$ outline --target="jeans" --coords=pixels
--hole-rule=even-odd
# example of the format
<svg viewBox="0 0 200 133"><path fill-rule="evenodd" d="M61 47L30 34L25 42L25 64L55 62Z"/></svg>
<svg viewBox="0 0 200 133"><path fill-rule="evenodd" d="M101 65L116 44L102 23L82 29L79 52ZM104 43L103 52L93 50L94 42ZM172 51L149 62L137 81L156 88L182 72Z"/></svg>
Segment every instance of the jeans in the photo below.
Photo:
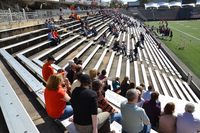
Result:
<svg viewBox="0 0 200 133"><path fill-rule="evenodd" d="M112 114L111 113L110 119L110 123L112 123L114 121L119 122L117 123L121 124L121 120L122 118L121 113L117 112Z"/></svg>
<svg viewBox="0 0 200 133"><path fill-rule="evenodd" d="M63 115L60 116L59 120L63 120L71 116L72 114L73 116L73 110L71 105L66 105Z"/></svg>

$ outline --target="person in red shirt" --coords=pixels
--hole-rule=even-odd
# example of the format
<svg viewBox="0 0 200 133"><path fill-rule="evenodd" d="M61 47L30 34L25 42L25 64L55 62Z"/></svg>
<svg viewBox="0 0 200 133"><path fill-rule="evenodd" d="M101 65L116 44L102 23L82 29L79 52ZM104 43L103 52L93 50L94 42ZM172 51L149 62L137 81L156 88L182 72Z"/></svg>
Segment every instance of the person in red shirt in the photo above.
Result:
<svg viewBox="0 0 200 133"><path fill-rule="evenodd" d="M53 67L50 65L53 64L55 60L54 57L50 56L47 58L47 62L43 65L42 70L43 79L46 81L47 81L49 77L55 73Z"/></svg>
<svg viewBox="0 0 200 133"><path fill-rule="evenodd" d="M61 39L56 29L54 29L53 33L53 37L56 41L59 45L61 41Z"/></svg>
<svg viewBox="0 0 200 133"><path fill-rule="evenodd" d="M72 105L66 105L66 101L67 102L71 99L67 93L66 94L65 89L63 85L64 81L62 74L54 74L50 76L47 82L46 87L44 92L44 96L45 100L47 114L52 118L55 119L63 120L73 115L73 110L71 106Z"/></svg>

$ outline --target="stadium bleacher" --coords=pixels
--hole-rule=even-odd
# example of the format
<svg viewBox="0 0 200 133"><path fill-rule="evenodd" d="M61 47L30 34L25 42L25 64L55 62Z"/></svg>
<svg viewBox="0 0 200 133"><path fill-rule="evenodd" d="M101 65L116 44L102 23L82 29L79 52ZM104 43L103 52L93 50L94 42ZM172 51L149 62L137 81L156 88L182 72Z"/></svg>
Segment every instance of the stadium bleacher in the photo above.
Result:
<svg viewBox="0 0 200 133"><path fill-rule="evenodd" d="M75 21L68 19L66 23L59 26L60 28L58 31L62 38L62 40L60 44L56 46L50 46L50 41L47 40L47 28L44 28L44 25L38 25L32 28L31 30L27 27L5 31L1 31L0 50L1 59L3 59L19 78L27 87L30 90L34 93L44 108L45 105L43 92L45 88L43 84L45 82L42 77L42 67L48 55L53 55L56 61L53 66L56 71L61 68L65 69L69 64L67 62L75 57L82 59L83 63L82 68L84 72L88 72L92 67L99 71L106 69L108 78L111 79L118 77L122 80L126 75L135 82L136 86L140 86L140 83L144 83L146 87L152 83L154 89L161 94L160 99L162 102L161 106L163 110L166 103L172 101L177 105L176 110L176 114L184 111L183 103L185 104L189 102L194 103L196 108L196 114L200 113L199 98L192 90L188 84L183 80L181 75L162 50L157 48L157 43L152 39L151 35L146 34L144 27L128 27L126 32L120 31L119 35L117 38L108 31L108 24L113 23L113 17L107 17L102 23L101 20L102 16L99 15L88 17L89 27L93 26L97 27L98 35L95 37L85 37L79 34L80 24L76 19ZM14 123L9 123L6 119L6 123L10 132L30 132L27 130L39 132L17 97L13 92L12 88L6 80L6 76L1 76L0 82L9 86L9 91L6 93L12 93L9 102L13 100L20 105L16 110L16 113L21 112L22 116L19 120L12 117L13 114L4 114L11 108L16 108L16 104L14 107L9 107L3 106L7 101L0 100L0 104L4 117L9 119L13 119ZM127 54L130 55L130 49L134 49L140 33L143 32L145 36L145 41L143 49L138 48L139 59L130 63L130 59L118 54L111 49L115 41L127 44ZM127 99L109 90L106 93L106 97L111 104L119 109L120 103ZM73 124L67 119L63 121L57 121L70 132L74 133L75 131ZM106 47L102 47L99 43L100 38L103 34L104 32L108 40ZM111 125L111 129L113 129L117 132L121 132L121 125L114 122ZM21 123L20 131L11 131L16 127L8 126L17 123ZM3 93L1 93L0 97L6 97L4 90L2 89ZM137 40L130 38L132 33L133 33ZM64 32L64 28L67 28L67 32ZM20 122L14 120L24 121ZM0 74L3 75L1 70ZM152 132L156 132L153 129ZM11 36L9 35L13 32Z"/></svg>

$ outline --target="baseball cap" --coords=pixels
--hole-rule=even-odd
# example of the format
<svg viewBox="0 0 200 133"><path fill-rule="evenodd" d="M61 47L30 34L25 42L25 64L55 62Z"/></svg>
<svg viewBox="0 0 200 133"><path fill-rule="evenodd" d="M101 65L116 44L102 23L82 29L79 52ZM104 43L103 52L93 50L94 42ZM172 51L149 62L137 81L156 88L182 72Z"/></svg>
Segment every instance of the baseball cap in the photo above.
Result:
<svg viewBox="0 0 200 133"><path fill-rule="evenodd" d="M83 74L79 77L81 78L79 79L81 83L86 84L84 83L90 84L91 82L91 80L88 74Z"/></svg>

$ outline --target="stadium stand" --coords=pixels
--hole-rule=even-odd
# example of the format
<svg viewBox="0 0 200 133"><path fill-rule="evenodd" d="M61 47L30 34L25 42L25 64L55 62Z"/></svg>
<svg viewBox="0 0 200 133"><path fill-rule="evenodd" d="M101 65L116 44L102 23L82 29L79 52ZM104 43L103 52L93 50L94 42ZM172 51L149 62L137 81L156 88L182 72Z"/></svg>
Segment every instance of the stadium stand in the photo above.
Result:
<svg viewBox="0 0 200 133"><path fill-rule="evenodd" d="M109 31L109 24L114 24L114 15L108 15L104 18L104 22L100 22L103 16L99 14L88 18L89 27L96 26L98 33L95 37L92 36L86 37L81 35L79 32L81 23L68 19L66 24L62 24L58 27L62 27L58 31L62 39L61 43L56 46L50 46L51 41L47 41L47 28L34 26L38 27L32 31L20 32L23 28L15 29L19 34L11 36L5 36L0 39L0 55L4 60L12 69L23 82L37 97L42 105L45 106L44 93L44 85L45 81L43 80L42 71L43 61L51 54L55 59L55 64L51 66L56 70L61 68L66 69L69 65L69 61L74 59L76 57L82 60L83 62L81 66L83 71L87 73L92 67L98 71L100 71L106 68L108 79L112 79L118 76L121 80L126 76L130 78L138 86L143 82L147 88L152 83L154 89L160 93L160 101L162 102L161 106L163 110L166 103L170 101L175 102L177 106L176 113L179 113L183 111L182 105L188 102L194 103L198 113L199 111L199 98L192 90L188 84L183 80L180 74L161 49L157 49L157 43L152 39L151 35L145 33L145 28L141 26L127 26L127 32L119 31L118 37L116 37ZM120 105L122 101L127 100L116 93L108 89L105 94L108 101L119 110ZM126 52L128 56L124 56L111 49L115 41L119 41L121 44L126 42L127 48ZM76 132L73 123L68 119L61 121L57 120L55 121L61 124L70 132L74 133ZM139 58L131 63L129 57L130 53L130 49L137 49ZM143 48L136 47L135 43L139 40L141 32L144 32L145 40ZM100 38L105 32L108 39L106 47L102 47L99 43ZM113 122L111 125L111 129L113 129L117 132L121 132L122 127L119 123ZM38 132L28 116L25 117L29 120L31 128ZM139 22L131 17L131 21L139 23ZM130 38L132 32L136 39ZM64 28L67 28L67 33L63 32ZM1 34L10 32L3 30ZM8 109L7 107L3 107L1 102L1 108ZM107 82L112 86L110 80ZM27 122L22 124L29 124ZM122 15L128 18L128 16ZM6 80L4 77L4 83ZM12 87L8 88L12 90ZM156 132L153 129L152 132Z"/></svg>

